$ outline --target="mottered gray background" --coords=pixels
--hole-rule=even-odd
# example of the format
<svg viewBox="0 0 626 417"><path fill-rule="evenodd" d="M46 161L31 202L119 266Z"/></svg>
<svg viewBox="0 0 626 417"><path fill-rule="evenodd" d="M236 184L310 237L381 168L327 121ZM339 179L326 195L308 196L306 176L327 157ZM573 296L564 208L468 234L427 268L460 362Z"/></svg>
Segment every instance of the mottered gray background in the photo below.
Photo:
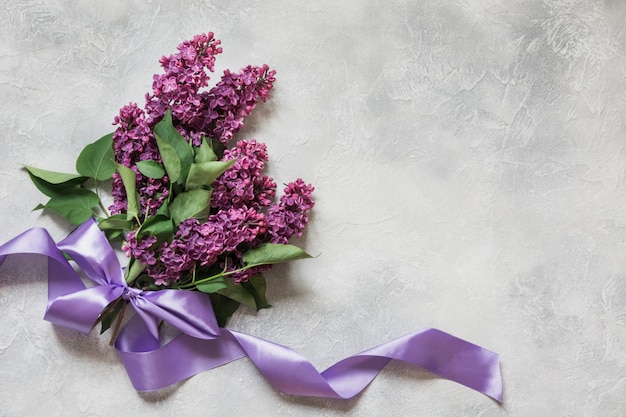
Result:
<svg viewBox="0 0 626 417"><path fill-rule="evenodd" d="M359 397L346 401L289 397L274 390L247 359L196 376L160 393L135 393L106 336L78 334L41 320L46 305L45 260L11 257L0 270L0 416L216 415L358 416L626 416L626 155L624 150L626 127L626 3L619 1L570 0L332 1L293 2L273 1L113 1L101 2L1 0L0 15L0 240L5 241L32 226L44 226L59 240L72 229L57 216L30 210L43 199L20 168L21 164L68 172L82 147L112 130L112 119L123 104L143 101L161 56L173 52L179 42L210 30L224 43L213 80L225 69L267 63L278 72L271 100L258 108L238 137L267 142L271 160L267 170L279 184L301 177L315 184L317 202L307 234L295 242L319 257L275 268L268 276L271 309L256 313L241 310L229 327L293 347L322 369L351 354L421 328L436 327L501 353L505 401L500 405L478 393L405 364L391 363Z"/></svg>

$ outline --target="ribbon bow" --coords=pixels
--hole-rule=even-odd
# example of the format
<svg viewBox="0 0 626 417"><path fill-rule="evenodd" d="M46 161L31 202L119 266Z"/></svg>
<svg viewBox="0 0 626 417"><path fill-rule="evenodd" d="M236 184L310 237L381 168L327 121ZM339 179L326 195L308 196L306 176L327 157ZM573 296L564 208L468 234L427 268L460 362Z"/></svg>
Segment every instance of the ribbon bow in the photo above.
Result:
<svg viewBox="0 0 626 417"><path fill-rule="evenodd" d="M342 360L321 373L306 359L289 348L252 336L218 327L209 297L201 292L181 290L144 291L127 286L117 256L93 218L80 226L65 239L56 244L44 228L30 229L0 247L0 263L10 254L42 254L48 257L48 303L44 319L88 334L106 305L121 298L133 306L136 314L119 333L115 346L133 385L137 390L146 391L164 388L196 374L247 356L274 386L287 394L333 398L352 398L363 390L392 359L408 362L501 401L502 387L498 354L436 329L425 329L391 341ZM161 319L182 332L167 344L160 344L157 325ZM96 285L87 288L63 254L67 253Z"/></svg>
<svg viewBox="0 0 626 417"><path fill-rule="evenodd" d="M89 333L105 307L120 298L128 301L142 321L138 326L145 326L152 338L158 341L158 324L161 319L187 335L201 339L212 339L221 335L209 298L204 294L192 291L176 290L144 291L134 288L128 287L123 277L122 269L115 253L94 220L91 219L81 225L65 239L56 245L45 229L37 228L31 229L4 245L0 254L1 258L10 253L32 253L43 254L49 257L49 281L48 304L44 318L50 322L77 330L84 333ZM63 252L69 255L85 273L87 277L97 285L87 288L79 276L66 259Z"/></svg>

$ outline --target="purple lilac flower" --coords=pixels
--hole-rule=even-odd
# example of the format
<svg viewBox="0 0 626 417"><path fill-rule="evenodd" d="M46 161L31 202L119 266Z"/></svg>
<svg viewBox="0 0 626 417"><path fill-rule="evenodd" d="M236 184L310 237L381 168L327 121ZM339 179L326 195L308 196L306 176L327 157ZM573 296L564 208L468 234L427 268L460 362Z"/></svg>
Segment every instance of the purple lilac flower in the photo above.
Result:
<svg viewBox="0 0 626 417"><path fill-rule="evenodd" d="M132 256L144 265L152 265L156 264L155 251L151 248L157 241L157 236L147 236L140 240L136 239L136 231L131 231L128 235L126 241L122 244L122 249L128 257Z"/></svg>
<svg viewBox="0 0 626 417"><path fill-rule="evenodd" d="M140 197L140 209L142 214L153 215L169 195L168 179L152 179L144 177L134 165L139 161L150 159L161 161L152 130L169 108L172 113L173 122L182 135L195 146L200 146L203 137L212 137L224 144L242 127L244 117L250 114L259 100L265 101L273 85L275 72L266 65L260 67L248 66L239 73L225 72L220 82L211 91L199 91L208 85L209 79L208 72L213 72L216 55L222 52L219 40L215 39L213 33L196 35L192 40L181 43L178 47L179 53L162 57L160 63L165 73L153 75L153 94L146 94L146 111L141 110L137 105L132 103L122 108L113 124L118 125L113 138L117 162L134 169L137 174L137 187ZM114 201L110 209L113 214L124 212L127 208L125 189L118 174L114 174L112 193ZM271 189L272 180L267 178L258 185L264 189ZM260 201L272 197L271 193L259 196Z"/></svg>
<svg viewBox="0 0 626 417"><path fill-rule="evenodd" d="M224 144L243 126L243 119L251 113L259 100L265 101L273 85L275 72L266 65L259 67L250 65L236 74L226 70L217 85L208 91L200 92L200 89L208 85L209 77L206 71L213 72L216 55L222 52L220 41L213 38L213 33L198 36L178 46L180 53L161 58L160 63L166 73L153 76L153 94L146 94L146 108L152 124L156 124L168 108L172 110L172 116L182 134L196 146L200 146L203 136L214 138Z"/></svg>
<svg viewBox="0 0 626 417"><path fill-rule="evenodd" d="M238 142L234 148L225 150L222 160L238 159L236 163L213 183L212 213L204 224L193 218L181 222L172 241L163 243L155 250L156 237L146 237L138 240L133 231L128 235L123 247L127 254L147 265L146 271L156 285L170 285L184 278L196 268L219 264L229 272L243 267L242 257L245 250L264 242L286 243L291 236L301 234L308 220L307 213L313 206L311 195L313 188L299 179L287 185L279 203L271 205L276 193L276 184L273 179L261 173L268 159L266 146L253 140ZM236 74L227 70L215 87L207 91L201 91L209 82L208 72L213 72L216 55L222 51L212 32L184 42L178 46L178 53L160 59L164 73L154 75L152 93L146 94L145 112L133 103L123 107L113 123L118 125L113 137L116 161L133 169L137 175L137 190L140 196L140 209L142 214L153 215L169 196L169 181L167 176L157 180L143 176L136 167L137 162L145 160L162 161L152 130L169 108L175 128L193 145L199 147L204 137L218 141L224 146L243 125L243 119L252 112L259 100L266 101L275 80L275 72L266 65L260 67L248 66ZM127 203L123 183L119 175L114 174L112 214L125 212ZM236 282L242 282L272 266L255 267L229 275Z"/></svg>
<svg viewBox="0 0 626 417"><path fill-rule="evenodd" d="M231 160L236 158L237 162L213 183L213 189L211 205L213 208L224 209L243 206L256 208L269 206L275 194L276 185L272 178L260 174L264 167L264 163L269 161L265 144L252 140L248 141L242 140L237 143L236 147L225 150L223 160Z"/></svg>
<svg viewBox="0 0 626 417"><path fill-rule="evenodd" d="M193 270L195 265L208 266L214 264L223 253L235 252L240 244L254 241L259 234L265 232L265 215L249 208L231 208L211 215L205 223L201 223L196 219L187 219L179 224L179 228L172 242L161 244L159 259L161 264L153 268L148 268L148 273L155 281L155 285L168 285L172 282L177 282L183 277L184 273Z"/></svg>
<svg viewBox="0 0 626 417"><path fill-rule="evenodd" d="M275 80L275 71L270 69L266 64L260 67L248 66L237 73L231 73L228 69L224 73L220 82L203 97L203 101L206 106L204 123L211 128L205 134L216 139L225 145L243 126L243 119L253 111L259 99L265 103Z"/></svg>
<svg viewBox="0 0 626 417"><path fill-rule="evenodd" d="M287 185L279 203L269 207L267 214L244 205L237 207L232 206L211 215L205 223L201 223L196 219L189 219L180 223L179 228L172 242L162 244L158 251L158 259L159 263L146 269L148 273L154 280L156 285L169 285L180 280L196 266L210 266L219 261L222 268L232 272L243 266L243 249L253 247L265 242L285 244L294 235L300 236L308 221L308 212L314 205L311 195L314 190L313 186L304 183L300 178ZM228 275L237 283L243 282L262 271L270 269L272 265L263 265ZM264 145L253 142L242 141L237 150L254 150L253 154L265 149ZM244 162L243 166L249 167L256 164Z"/></svg>
<svg viewBox="0 0 626 417"><path fill-rule="evenodd" d="M303 230L308 222L308 212L314 205L311 195L314 190L313 186L309 184L305 184L301 178L288 184L284 190L284 194L280 199L280 203L270 207L267 214L267 233L271 242L283 244L287 243L290 237L294 235L301 236Z"/></svg>
<svg viewBox="0 0 626 417"><path fill-rule="evenodd" d="M140 204L142 213L154 214L169 194L167 177L160 179L154 179L143 176L134 165L138 161L152 159L160 162L161 159L152 130L148 125L145 118L145 113L133 102L121 108L119 116L114 117L114 124L118 126L113 136L113 148L116 162L134 169L137 176L137 187L140 197ZM113 181L112 194L114 201L110 209L113 215L123 212L127 209L127 200L124 185L118 173L113 173Z"/></svg>
<svg viewBox="0 0 626 417"><path fill-rule="evenodd" d="M314 190L313 186L305 184L300 178L291 183L287 184L279 203L271 206L268 210L265 223L265 233L260 232L256 240L249 245L253 247L265 242L284 244L288 243L289 238L295 235L301 236L308 221L308 212L314 205L311 195ZM271 269L271 265L262 265L229 275L237 283L244 282L263 271ZM236 252L229 255L222 267L226 266L226 271L233 271L243 266L242 253Z"/></svg>
<svg viewBox="0 0 626 417"><path fill-rule="evenodd" d="M203 121L203 110L199 89L208 86L209 78L208 72L213 72L216 55L222 52L220 41L214 38L214 33L197 35L191 40L181 43L178 47L179 53L161 58L160 63L165 72L161 74L154 75L152 88L154 93L146 95L146 108L151 124L156 124L162 117L168 108L172 111L172 117L180 126L183 136L189 137L186 127L196 126ZM201 139L199 135L193 135L192 141L195 146L201 145Z"/></svg>
<svg viewBox="0 0 626 417"><path fill-rule="evenodd" d="M120 115L115 118L114 125L118 125L113 137L116 161L128 167L133 168L137 175L137 189L140 196L140 207L142 214L154 214L169 195L167 178L157 180L145 177L139 172L135 165L139 161L151 159L161 162L161 160L152 130L165 113L167 109L171 109L173 119L178 123L189 123L195 116L191 109L199 107L200 101L198 90L208 85L209 77L206 70L213 71L216 54L221 53L220 41L215 39L212 33L195 36L193 40L183 42L178 47L179 53L168 57L162 57L160 63L166 73L153 76L153 95L146 95L146 113L133 103L120 109ZM126 210L127 204L124 186L119 175L115 174L112 193L114 202L110 209L114 215Z"/></svg>

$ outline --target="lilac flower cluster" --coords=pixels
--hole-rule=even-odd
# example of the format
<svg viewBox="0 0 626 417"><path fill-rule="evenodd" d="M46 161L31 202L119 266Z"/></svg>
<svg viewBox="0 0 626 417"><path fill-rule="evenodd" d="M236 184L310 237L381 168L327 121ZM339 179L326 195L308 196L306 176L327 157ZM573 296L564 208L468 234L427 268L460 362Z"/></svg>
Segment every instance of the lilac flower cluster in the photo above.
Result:
<svg viewBox="0 0 626 417"><path fill-rule="evenodd" d="M232 73L226 69L221 80L204 98L207 105L207 124L213 128L207 135L215 138L223 144L227 143L237 131L243 127L243 119L250 114L255 107L259 99L265 102L273 85L275 72L266 65L260 67L248 66L239 73Z"/></svg>
<svg viewBox="0 0 626 417"><path fill-rule="evenodd" d="M168 178L164 177L160 179L149 178L141 174L135 165L137 161L148 160L155 160L161 163L161 159L152 130L146 120L144 111L135 104L131 103L121 108L119 116L115 116L114 123L119 126L114 133L113 138L114 151L116 162L132 168L135 172L137 177L137 187L140 197L140 204L143 213L154 214L169 195ZM112 194L114 201L110 209L113 215L126 211L127 207L126 194L122 180L117 171L113 176Z"/></svg>
<svg viewBox="0 0 626 417"><path fill-rule="evenodd" d="M251 113L259 100L265 101L273 85L275 72L266 65L260 67L247 66L238 73L232 73L227 69L218 84L208 91L199 91L208 85L209 78L207 71L214 72L215 55L223 51L218 46L221 41L213 39L213 33L207 35L198 35L191 41L183 42L178 48L180 53L159 60L166 73L154 76L153 93L146 95L146 109L151 119L158 122L167 109L171 110L173 119L178 122L180 131L196 146L200 145L203 137L210 137L225 145L232 136L243 127L243 119Z"/></svg>
<svg viewBox="0 0 626 417"><path fill-rule="evenodd" d="M128 257L133 257L144 265L154 265L156 262L155 251L152 247L157 241L157 236L148 236L140 240L137 239L136 234L136 229L127 235L126 240L122 245L122 249Z"/></svg>
<svg viewBox="0 0 626 417"><path fill-rule="evenodd" d="M216 55L222 52L219 40L215 39L213 33L196 36L178 46L178 53L160 59L164 73L154 75L152 93L147 93L145 111L133 103L123 107L113 123L118 126L113 137L116 161L133 169L137 176L137 190L140 196L140 209L142 214L153 215L168 197L169 183L167 177L157 180L145 177L136 167L137 162L150 159L161 162L155 138L152 130L169 108L174 124L183 136L195 146L200 146L203 137L216 140L224 146L242 126L244 118L250 114L259 100L266 101L273 86L275 72L266 65L260 67L249 66L234 74L227 70L216 86L207 91L201 90L209 84L209 72L213 72ZM112 193L114 201L110 208L112 215L126 211L126 199L125 190L119 175L115 174Z"/></svg>
<svg viewBox="0 0 626 417"><path fill-rule="evenodd" d="M296 181L288 184L284 190L284 194L280 199L280 203L269 208L267 216L267 232L272 243L279 243L284 244L294 235L301 236L304 229L308 221L308 212L314 205L311 195L314 190L314 186L304 183L301 178Z"/></svg>
<svg viewBox="0 0 626 417"><path fill-rule="evenodd" d="M270 205L275 194L276 184L272 178L261 174L268 157L265 144L259 143L255 140L247 141L243 140L238 142L234 148L225 150L223 159L225 161L236 159L235 165L213 183L212 207L222 209L245 206L254 208L265 207Z"/></svg>
<svg viewBox="0 0 626 417"><path fill-rule="evenodd" d="M253 247L264 242L286 244L293 235L300 236L308 221L308 212L314 205L311 195L314 190L313 186L298 178L296 181L287 184L278 204L272 204L268 209L263 230L258 234L257 238L249 247ZM262 265L232 274L231 277L237 282L245 281L262 271L270 269L272 265ZM228 271L233 271L241 268L243 264L240 251L235 251L228 256L222 266Z"/></svg>
<svg viewBox="0 0 626 417"><path fill-rule="evenodd" d="M232 148L227 148L228 142L243 125L243 119L251 113L258 102L266 100L273 85L275 72L266 65L260 67L248 66L236 74L226 70L220 81L208 91L201 90L209 85L208 73L214 70L215 56L221 52L220 42L210 32L178 45L178 53L160 59L164 72L153 77L153 92L146 95L145 111L132 103L122 108L113 123L118 126L113 136L115 158L117 162L133 169L136 174L136 188L140 198L140 210L143 216L152 216L166 202L177 194L171 194L168 176L157 179L145 177L136 166L137 162L147 160L162 162L153 132L154 127L170 109L175 128L194 146L200 146L204 138L225 147L221 160L228 161L235 159L235 163L212 183L211 208L206 222L191 218L179 223L173 237L157 245L157 237L146 235L137 238L135 231L129 233L122 247L127 254L146 266L145 272L157 286L171 286L187 280L200 268L217 266L236 282L243 282L269 266L260 266L241 270L245 251L263 243L286 243L292 235L300 236L308 221L308 212L314 205L311 195L313 188L299 179L287 185L278 203L273 203L277 186L273 179L262 173L268 158L266 146L254 140L241 140ZM127 203L124 186L120 177L116 173L113 183L114 202L110 209L114 215L126 211Z"/></svg>
<svg viewBox="0 0 626 417"><path fill-rule="evenodd" d="M168 285L181 279L185 273L191 271L197 266L201 267L213 265L223 253L236 251L239 245L254 241L258 234L265 231L265 215L252 209L238 208L231 208L227 210L222 210L210 216L206 222L201 223L196 219L188 219L181 222L172 242L165 242L157 249L160 253L159 262L156 266L148 268L148 275L154 279L156 285Z"/></svg>
<svg viewBox="0 0 626 417"><path fill-rule="evenodd" d="M278 204L272 204L270 199L274 197L276 185L272 179L260 173L268 159L265 145L254 140L248 141L238 141L236 147L225 152L224 159L229 160L237 156L237 162L213 183L214 195L212 201L213 213L204 224L195 219L189 219L182 222L172 242L163 242L156 251L152 246L156 240L137 240L132 232L128 237L124 247L128 256L132 255L141 262L149 266L147 272L157 285L167 285L177 282L197 266L205 266L220 262L220 267L232 272L242 267L243 250L267 242L285 244L293 235L300 236L308 221L308 212L314 205L312 198L313 186L306 184L301 178L287 184ZM231 278L236 282L244 281L270 267L260 266L231 274Z"/></svg>
<svg viewBox="0 0 626 417"><path fill-rule="evenodd" d="M178 46L179 53L161 58L160 63L165 72L161 74L157 74L153 76L152 94L146 94L146 109L152 121L159 121L167 109L171 110L173 119L180 123L181 133L191 137L195 146L199 146L201 142L200 132L192 133L194 126L204 126L205 117L200 89L207 86L210 78L206 71L213 72L216 55L223 51L219 46L221 42L215 39L212 33L195 36L193 40L185 41Z"/></svg>

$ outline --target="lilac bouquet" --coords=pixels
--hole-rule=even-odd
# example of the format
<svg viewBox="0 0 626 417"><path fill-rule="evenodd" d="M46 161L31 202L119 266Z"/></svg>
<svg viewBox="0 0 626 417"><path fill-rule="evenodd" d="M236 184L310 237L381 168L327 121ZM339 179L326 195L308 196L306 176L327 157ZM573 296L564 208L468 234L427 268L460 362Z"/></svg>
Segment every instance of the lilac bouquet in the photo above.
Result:
<svg viewBox="0 0 626 417"><path fill-rule="evenodd" d="M265 296L266 283L261 273L276 263L309 257L303 250L288 244L290 236L300 236L308 221L307 213L314 205L312 198L313 187L299 179L287 184L278 202L274 202L277 186L273 179L262 173L268 156L265 144L252 140L240 140L231 146L234 137L259 101L266 101L275 80L275 72L267 66L247 66L237 73L226 70L220 81L212 88L207 88L216 57L222 50L212 32L196 36L178 45L178 52L160 60L163 72L153 76L152 92L146 94L144 109L133 103L124 106L114 120L116 130L84 148L76 162L77 174L58 173L27 166L28 173L39 190L50 198L36 208L52 210L77 226L94 216L109 240L120 239L129 261L124 271L127 285L142 290L180 289L200 291L209 294L219 325L223 326L241 304L258 310L269 306ZM102 332L108 329L123 309L124 300L120 298L101 313ZM112 205L106 210L99 196L103 182L111 186Z"/></svg>
<svg viewBox="0 0 626 417"><path fill-rule="evenodd" d="M6 256L17 254L45 255L48 259L48 302L44 319L87 334L100 323L102 332L114 326L112 341L135 389L142 391L156 390L175 384L196 374L247 356L276 388L288 394L332 398L351 398L361 392L392 359L413 364L502 401L502 385L497 354L434 328L420 330L343 359L320 373L308 360L287 347L224 327L227 321L242 304L256 310L269 306L265 294L266 284L262 274L274 264L309 257L305 251L288 243L291 237L301 235L308 221L308 211L313 207L312 186L299 179L287 184L276 202L276 182L262 172L269 156L265 145L252 139L235 141L234 137L259 101L267 100L276 74L266 66L249 66L236 73L226 71L216 86L207 89L220 43L210 32L178 45L178 52L160 60L164 73L155 75L143 109L133 103L124 106L114 121L117 130L86 146L76 159L76 174L62 173L26 166L34 185L50 199L35 208L51 210L78 227L67 237L56 243L44 228L32 228L0 246L0 265ZM123 268L110 242L118 240L129 261ZM160 329L164 322L177 333L171 340L163 340ZM111 205L107 208L99 195L110 188ZM127 304L136 312L121 326Z"/></svg>

